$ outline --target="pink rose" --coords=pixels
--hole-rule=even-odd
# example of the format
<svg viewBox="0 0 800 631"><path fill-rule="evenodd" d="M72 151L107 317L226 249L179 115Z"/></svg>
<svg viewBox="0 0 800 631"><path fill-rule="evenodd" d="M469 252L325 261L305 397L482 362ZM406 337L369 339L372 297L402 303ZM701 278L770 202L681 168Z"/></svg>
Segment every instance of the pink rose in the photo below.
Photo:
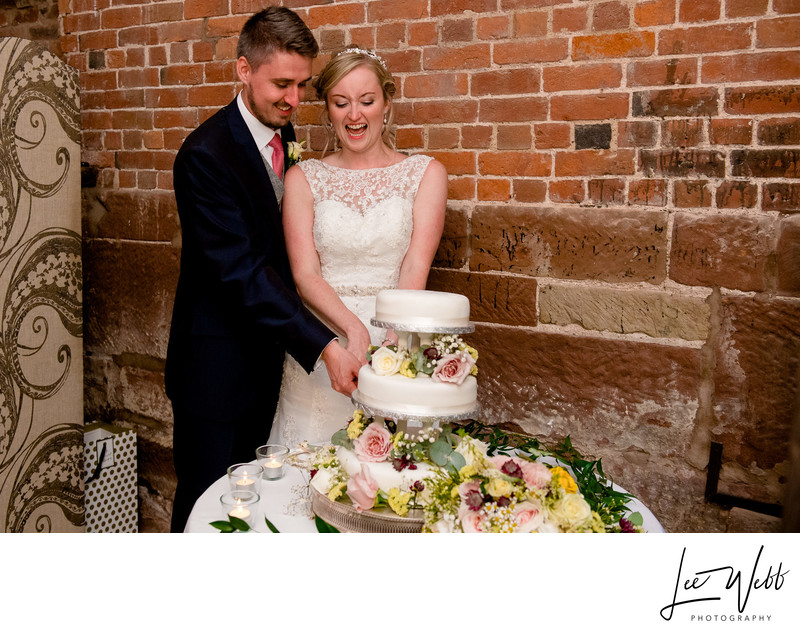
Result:
<svg viewBox="0 0 800 631"><path fill-rule="evenodd" d="M443 382L459 384L463 383L466 378L470 373L476 362L469 353L463 351L453 354L444 355L439 361L430 379L435 382Z"/></svg>
<svg viewBox="0 0 800 631"><path fill-rule="evenodd" d="M373 422L368 425L358 438L354 440L354 450L359 459L366 462L382 462L386 460L392 448L392 435L386 428L379 423Z"/></svg>
<svg viewBox="0 0 800 631"><path fill-rule="evenodd" d="M535 531L542 525L544 518L540 505L529 501L524 501L517 505L514 511L514 520L517 525L516 531L522 533L529 533Z"/></svg>
<svg viewBox="0 0 800 631"><path fill-rule="evenodd" d="M504 465L510 462L516 463L522 469L522 478L527 486L534 488L541 489L546 487L550 484L551 475L550 470L544 465L538 462L530 462L526 460L502 455L498 455L490 459L498 470L502 470Z"/></svg>
<svg viewBox="0 0 800 631"><path fill-rule="evenodd" d="M459 510L458 517L461 522L463 533L473 533L482 532L481 523L482 518L480 512L473 511L463 506Z"/></svg>
<svg viewBox="0 0 800 631"><path fill-rule="evenodd" d="M374 505L377 497L378 488L378 484L370 474L369 469L366 465L362 465L360 472L350 477L347 483L347 494L356 508L358 512L371 509Z"/></svg>
<svg viewBox="0 0 800 631"><path fill-rule="evenodd" d="M550 470L543 464L538 462L531 462L523 461L522 465L523 479L529 487L540 489L545 488L550 484L551 476Z"/></svg>

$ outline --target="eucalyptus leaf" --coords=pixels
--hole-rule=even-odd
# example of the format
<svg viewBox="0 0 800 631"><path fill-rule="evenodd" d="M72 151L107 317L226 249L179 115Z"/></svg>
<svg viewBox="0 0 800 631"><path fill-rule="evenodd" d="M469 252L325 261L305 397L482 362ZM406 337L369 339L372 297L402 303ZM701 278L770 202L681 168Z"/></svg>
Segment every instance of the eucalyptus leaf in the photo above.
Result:
<svg viewBox="0 0 800 631"><path fill-rule="evenodd" d="M643 526L643 517L640 512L635 512L630 514L627 518L633 525L638 526Z"/></svg>
<svg viewBox="0 0 800 631"><path fill-rule="evenodd" d="M344 447L349 449L353 449L353 441L348 437L346 429L341 429L334 433L331 439L331 443L335 445Z"/></svg>
<svg viewBox="0 0 800 631"><path fill-rule="evenodd" d="M459 471L466 465L466 461L463 455L457 451L453 451L449 456L450 463L454 466L457 471Z"/></svg>
<svg viewBox="0 0 800 631"><path fill-rule="evenodd" d="M438 440L432 444L430 450L430 458L436 465L444 467L448 464L450 454L454 451L449 444L440 440Z"/></svg>

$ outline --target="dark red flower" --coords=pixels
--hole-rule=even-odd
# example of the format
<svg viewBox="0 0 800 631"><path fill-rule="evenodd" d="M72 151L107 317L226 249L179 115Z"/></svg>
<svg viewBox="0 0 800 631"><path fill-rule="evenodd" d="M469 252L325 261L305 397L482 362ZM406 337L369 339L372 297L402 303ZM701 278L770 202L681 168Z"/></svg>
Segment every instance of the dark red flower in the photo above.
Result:
<svg viewBox="0 0 800 631"><path fill-rule="evenodd" d="M505 507L509 505L510 505L510 498L504 496L500 496L502 497L497 498L496 502L499 507Z"/></svg>
<svg viewBox="0 0 800 631"><path fill-rule="evenodd" d="M425 486L423 482L419 480L413 484L411 488L414 492L419 493L423 491L424 491Z"/></svg>
<svg viewBox="0 0 800 631"><path fill-rule="evenodd" d="M435 347L431 346L423 351L423 355L429 360L438 360L441 356L439 350Z"/></svg>
<svg viewBox="0 0 800 631"><path fill-rule="evenodd" d="M318 470L316 469L311 469L310 472L310 478L313 479L313 477L317 474Z"/></svg>
<svg viewBox="0 0 800 631"><path fill-rule="evenodd" d="M623 517L624 518L620 518L619 524L623 533L635 533L636 531L635 527L631 522Z"/></svg>
<svg viewBox="0 0 800 631"><path fill-rule="evenodd" d="M523 473L521 467L517 463L512 460L508 460L502 465L501 471L505 474L511 477L522 479L523 477Z"/></svg>
<svg viewBox="0 0 800 631"><path fill-rule="evenodd" d="M464 498L464 502L470 510L476 511L480 510L480 509L483 504L484 499L480 492L476 490L468 492Z"/></svg>

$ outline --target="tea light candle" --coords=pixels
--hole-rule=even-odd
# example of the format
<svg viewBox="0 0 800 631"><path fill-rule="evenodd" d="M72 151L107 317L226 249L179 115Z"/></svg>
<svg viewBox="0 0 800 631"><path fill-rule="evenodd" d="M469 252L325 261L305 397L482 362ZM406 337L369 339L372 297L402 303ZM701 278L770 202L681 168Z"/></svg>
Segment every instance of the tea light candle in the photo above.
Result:
<svg viewBox="0 0 800 631"><path fill-rule="evenodd" d="M265 461L261 464L264 468L264 477L267 479L279 479L282 475L282 463L274 458Z"/></svg>
<svg viewBox="0 0 800 631"><path fill-rule="evenodd" d="M235 517L243 520L247 520L251 514L250 510L242 506L238 506L228 513L230 517Z"/></svg>
<svg viewBox="0 0 800 631"><path fill-rule="evenodd" d="M255 480L251 478L246 477L236 480L236 490L255 491Z"/></svg>

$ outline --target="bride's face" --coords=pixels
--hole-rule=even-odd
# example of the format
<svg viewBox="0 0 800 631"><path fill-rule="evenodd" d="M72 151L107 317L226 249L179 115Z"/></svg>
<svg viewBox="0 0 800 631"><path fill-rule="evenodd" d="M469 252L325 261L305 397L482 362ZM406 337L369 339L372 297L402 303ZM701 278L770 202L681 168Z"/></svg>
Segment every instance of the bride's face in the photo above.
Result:
<svg viewBox="0 0 800 631"><path fill-rule="evenodd" d="M383 120L389 108L389 103L385 100L377 76L368 66L359 66L349 73L328 92L327 105L330 119L334 130L343 148L353 151L362 152L373 148L382 142Z"/></svg>

